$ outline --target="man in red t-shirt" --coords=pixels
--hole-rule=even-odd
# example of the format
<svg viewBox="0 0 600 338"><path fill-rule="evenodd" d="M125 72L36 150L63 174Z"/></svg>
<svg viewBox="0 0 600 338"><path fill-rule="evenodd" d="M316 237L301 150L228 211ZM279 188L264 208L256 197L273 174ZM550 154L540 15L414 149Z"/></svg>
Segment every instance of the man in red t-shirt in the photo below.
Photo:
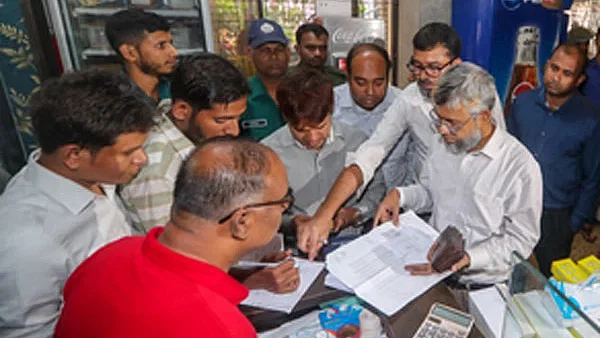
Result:
<svg viewBox="0 0 600 338"><path fill-rule="evenodd" d="M278 230L282 214L293 202L285 168L273 150L252 141L219 137L202 143L182 165L176 180L171 219L165 226L152 229L146 237L129 237L106 246L80 265L68 280L64 290L64 309L54 332L57 338L80 337L162 337L233 337L237 338L256 337L256 331L236 306L248 295L248 289L227 274L228 269L245 254L268 243Z"/></svg>

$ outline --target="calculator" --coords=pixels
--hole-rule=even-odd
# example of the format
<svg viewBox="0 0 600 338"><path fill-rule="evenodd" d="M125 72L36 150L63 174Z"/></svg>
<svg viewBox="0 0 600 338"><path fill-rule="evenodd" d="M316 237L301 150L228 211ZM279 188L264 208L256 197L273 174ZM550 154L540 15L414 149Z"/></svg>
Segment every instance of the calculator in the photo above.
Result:
<svg viewBox="0 0 600 338"><path fill-rule="evenodd" d="M427 316L413 337L414 338L460 338L467 337L473 325L474 321L473 316L448 306L438 303L433 303Z"/></svg>

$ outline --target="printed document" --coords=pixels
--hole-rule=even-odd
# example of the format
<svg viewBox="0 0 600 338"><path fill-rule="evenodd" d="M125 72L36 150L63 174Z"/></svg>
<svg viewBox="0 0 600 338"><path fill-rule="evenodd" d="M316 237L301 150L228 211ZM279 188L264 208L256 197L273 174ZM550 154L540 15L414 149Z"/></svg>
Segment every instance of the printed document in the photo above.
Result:
<svg viewBox="0 0 600 338"><path fill-rule="evenodd" d="M278 294L265 290L250 290L249 295L241 304L265 309L279 311L287 313L291 313L293 309L324 268L324 263L318 262L312 262L304 259L294 258L298 266L300 277L300 284L297 289L293 292L285 294Z"/></svg>
<svg viewBox="0 0 600 338"><path fill-rule="evenodd" d="M398 227L389 222L382 224L365 235L337 249L326 257L326 269L345 285L354 290L357 295L388 316L391 316L450 274L450 272L428 276L412 276L403 267L408 264L418 264L427 262L427 252L439 234L433 228L422 220L412 210L401 215Z"/></svg>

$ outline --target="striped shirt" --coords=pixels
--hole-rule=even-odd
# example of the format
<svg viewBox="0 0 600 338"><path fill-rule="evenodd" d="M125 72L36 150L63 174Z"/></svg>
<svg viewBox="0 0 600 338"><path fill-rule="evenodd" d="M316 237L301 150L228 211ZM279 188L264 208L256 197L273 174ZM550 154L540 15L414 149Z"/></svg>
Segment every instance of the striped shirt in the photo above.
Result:
<svg viewBox="0 0 600 338"><path fill-rule="evenodd" d="M147 233L152 227L165 225L170 217L170 211L173 200L173 194L176 177L182 162L195 148L194 144L176 127L167 115L171 107L171 100L163 100L159 106L156 124L152 129L144 146L146 152L148 156L148 163L142 169L136 178L126 185L122 186L121 195L126 203L132 218L139 226L140 230Z"/></svg>

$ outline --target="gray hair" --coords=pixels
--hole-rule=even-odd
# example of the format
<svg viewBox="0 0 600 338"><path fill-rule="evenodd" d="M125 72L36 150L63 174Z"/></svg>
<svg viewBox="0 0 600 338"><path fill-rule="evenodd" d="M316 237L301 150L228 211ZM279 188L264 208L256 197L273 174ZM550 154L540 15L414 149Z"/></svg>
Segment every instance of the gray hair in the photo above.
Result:
<svg viewBox="0 0 600 338"><path fill-rule="evenodd" d="M233 210L246 204L255 202L258 198L262 197L265 187L265 176L269 171L270 163L268 157L268 148L251 140L237 139L230 137L217 137L206 141L199 145L196 149L184 162L179 170L175 184L173 211L183 211L188 212L198 217L213 221L219 220ZM206 149L210 147L218 147L218 156L206 156Z"/></svg>
<svg viewBox="0 0 600 338"><path fill-rule="evenodd" d="M470 62L463 62L452 67L439 78L437 87L434 91L433 100L436 106L446 105L453 110L462 107L466 108L473 115L477 115L482 111L486 109L491 111L495 103L496 97L496 88L494 82L494 78L484 69Z"/></svg>

